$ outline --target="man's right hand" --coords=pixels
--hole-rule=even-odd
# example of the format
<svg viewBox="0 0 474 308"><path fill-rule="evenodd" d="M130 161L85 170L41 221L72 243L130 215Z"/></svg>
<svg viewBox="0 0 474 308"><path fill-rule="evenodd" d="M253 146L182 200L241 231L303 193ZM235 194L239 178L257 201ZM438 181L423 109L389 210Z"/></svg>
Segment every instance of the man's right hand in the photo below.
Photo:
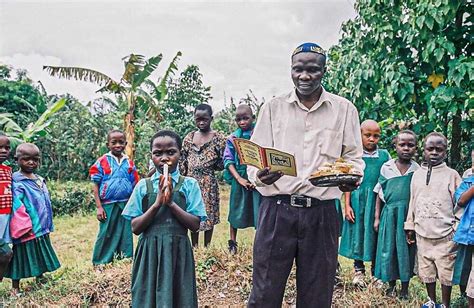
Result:
<svg viewBox="0 0 474 308"><path fill-rule="evenodd" d="M257 172L257 176L259 180L263 183L267 185L271 185L283 176L283 173L280 171L270 171L270 169L271 168L267 167L263 169L262 169Z"/></svg>
<svg viewBox="0 0 474 308"><path fill-rule="evenodd" d="M102 206L101 206L97 208L97 219L102 222L106 220L107 219L105 210L104 210Z"/></svg>

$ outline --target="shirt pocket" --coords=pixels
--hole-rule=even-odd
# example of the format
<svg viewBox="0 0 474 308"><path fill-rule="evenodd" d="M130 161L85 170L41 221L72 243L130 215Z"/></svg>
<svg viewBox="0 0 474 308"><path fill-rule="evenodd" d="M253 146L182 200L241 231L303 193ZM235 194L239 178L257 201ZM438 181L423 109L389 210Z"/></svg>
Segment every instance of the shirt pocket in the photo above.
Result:
<svg viewBox="0 0 474 308"><path fill-rule="evenodd" d="M320 150L322 154L330 158L336 159L340 157L342 152L342 134L341 132L329 129L324 129L321 133L321 137Z"/></svg>

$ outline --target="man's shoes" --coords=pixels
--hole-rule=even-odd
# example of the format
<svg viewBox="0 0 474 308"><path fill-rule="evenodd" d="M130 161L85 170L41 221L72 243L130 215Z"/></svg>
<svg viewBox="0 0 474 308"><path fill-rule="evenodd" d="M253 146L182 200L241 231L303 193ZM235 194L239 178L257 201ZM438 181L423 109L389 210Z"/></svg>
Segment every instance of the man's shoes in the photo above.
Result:
<svg viewBox="0 0 474 308"><path fill-rule="evenodd" d="M366 287L366 282L364 280L365 275L364 273L360 271L356 271L355 273L352 281L355 286L362 287Z"/></svg>
<svg viewBox="0 0 474 308"><path fill-rule="evenodd" d="M236 241L230 240L228 242L228 249L230 254L233 255L237 254L237 249L238 245Z"/></svg>

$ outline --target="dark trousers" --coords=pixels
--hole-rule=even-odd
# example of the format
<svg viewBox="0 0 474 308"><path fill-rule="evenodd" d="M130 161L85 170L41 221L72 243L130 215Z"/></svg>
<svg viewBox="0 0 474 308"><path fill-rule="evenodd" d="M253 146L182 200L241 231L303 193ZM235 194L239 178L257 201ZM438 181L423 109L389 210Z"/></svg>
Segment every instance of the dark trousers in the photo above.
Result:
<svg viewBox="0 0 474 308"><path fill-rule="evenodd" d="M297 307L327 307L331 306L337 263L339 222L337 216L334 200L322 201L310 208L298 208L290 206L287 201L280 200L276 197L262 197L259 213L258 224L255 238L253 256L253 285L248 305L250 307L281 307L286 283L293 264L293 260L296 259Z"/></svg>

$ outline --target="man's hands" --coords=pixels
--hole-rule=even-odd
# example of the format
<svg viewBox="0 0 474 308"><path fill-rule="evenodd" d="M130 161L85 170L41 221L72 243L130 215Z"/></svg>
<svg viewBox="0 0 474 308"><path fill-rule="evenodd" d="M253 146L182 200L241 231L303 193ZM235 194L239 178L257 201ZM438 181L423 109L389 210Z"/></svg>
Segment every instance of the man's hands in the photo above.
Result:
<svg viewBox="0 0 474 308"><path fill-rule="evenodd" d="M406 230L406 239L408 244L410 245L415 243L415 232L412 230Z"/></svg>
<svg viewBox="0 0 474 308"><path fill-rule="evenodd" d="M98 206L97 209L97 216L96 214L97 219L101 222L104 222L107 218L106 213L102 206Z"/></svg>
<svg viewBox="0 0 474 308"><path fill-rule="evenodd" d="M271 168L267 167L263 169L262 169L257 172L257 176L259 180L263 183L267 185L271 185L283 176L283 173L280 171L270 171L270 169Z"/></svg>
<svg viewBox="0 0 474 308"><path fill-rule="evenodd" d="M350 192L357 189L360 185L360 182L356 182L355 184L342 184L337 187L343 192Z"/></svg>

